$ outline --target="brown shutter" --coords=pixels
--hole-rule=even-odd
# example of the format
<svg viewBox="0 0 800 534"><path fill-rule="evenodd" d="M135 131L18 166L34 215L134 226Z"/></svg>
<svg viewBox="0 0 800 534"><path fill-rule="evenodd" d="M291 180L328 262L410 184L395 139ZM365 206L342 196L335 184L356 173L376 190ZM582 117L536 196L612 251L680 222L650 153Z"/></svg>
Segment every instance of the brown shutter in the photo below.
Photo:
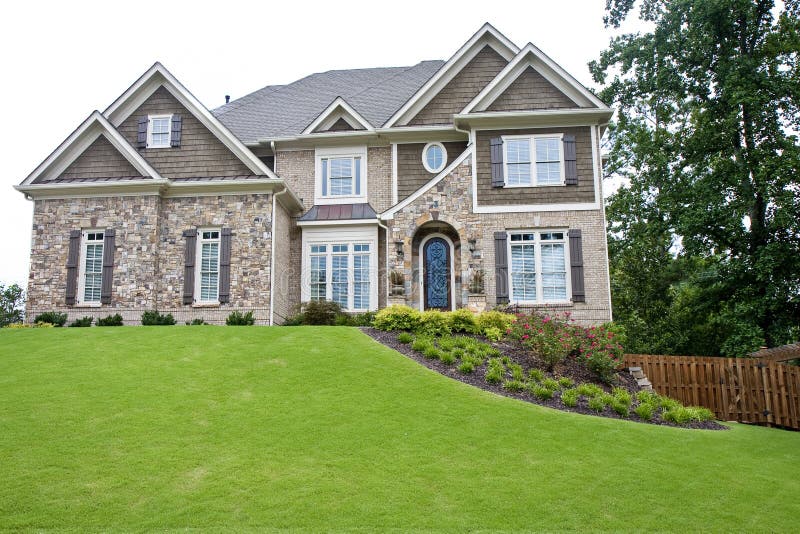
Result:
<svg viewBox="0 0 800 534"><path fill-rule="evenodd" d="M196 241L197 233L197 229L189 229L182 232L185 239L185 259L184 282L183 305L191 305L194 299L193 295L194 287L195 263Z"/></svg>
<svg viewBox="0 0 800 534"><path fill-rule="evenodd" d="M565 185L578 185L577 163L575 138L574 135L565 135L563 137L563 146L565 170Z"/></svg>
<svg viewBox="0 0 800 534"><path fill-rule="evenodd" d="M148 123L149 121L148 116L143 116L138 119L137 142L137 148L141 149L146 148L147 142L147 135Z"/></svg>
<svg viewBox="0 0 800 534"><path fill-rule="evenodd" d="M492 187L504 187L505 183L503 168L503 143L502 138L492 138L490 141L490 153L491 169Z"/></svg>
<svg viewBox="0 0 800 534"><path fill-rule="evenodd" d="M230 301L230 275L231 253L231 239L232 233L230 228L222 228L221 232L220 255L219 282L219 293L218 298L220 303L226 303Z"/></svg>
<svg viewBox="0 0 800 534"><path fill-rule="evenodd" d="M113 274L115 243L115 229L107 229L104 233L103 256L102 278L101 285L101 304L110 304L113 284Z"/></svg>
<svg viewBox="0 0 800 534"><path fill-rule="evenodd" d="M171 122L171 134L170 147L181 147L182 120L181 115L177 114L173 114Z"/></svg>
<svg viewBox="0 0 800 534"><path fill-rule="evenodd" d="M582 235L581 230L573 229L568 232L569 240L569 247L571 271L572 299L573 302L585 302L585 296L584 275L582 249Z"/></svg>
<svg viewBox="0 0 800 534"><path fill-rule="evenodd" d="M76 302L78 267L80 255L81 230L71 230L69 236L69 247L66 267L67 271L66 288L66 297L65 301L66 305L74 305Z"/></svg>
<svg viewBox="0 0 800 534"><path fill-rule="evenodd" d="M495 253L495 268L496 290L496 304L504 304L509 302L508 269L508 263L507 244L508 234L504 231L494 233Z"/></svg>

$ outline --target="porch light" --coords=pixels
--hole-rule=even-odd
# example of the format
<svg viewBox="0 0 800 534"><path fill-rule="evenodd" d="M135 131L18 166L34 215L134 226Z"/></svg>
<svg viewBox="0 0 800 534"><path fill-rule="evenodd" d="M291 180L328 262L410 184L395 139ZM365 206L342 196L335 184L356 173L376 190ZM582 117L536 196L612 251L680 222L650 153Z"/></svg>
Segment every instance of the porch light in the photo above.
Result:
<svg viewBox="0 0 800 534"><path fill-rule="evenodd" d="M398 257L402 257L404 254L403 250L404 244L405 243L401 240L397 240L396 242L395 240L395 247L396 253Z"/></svg>

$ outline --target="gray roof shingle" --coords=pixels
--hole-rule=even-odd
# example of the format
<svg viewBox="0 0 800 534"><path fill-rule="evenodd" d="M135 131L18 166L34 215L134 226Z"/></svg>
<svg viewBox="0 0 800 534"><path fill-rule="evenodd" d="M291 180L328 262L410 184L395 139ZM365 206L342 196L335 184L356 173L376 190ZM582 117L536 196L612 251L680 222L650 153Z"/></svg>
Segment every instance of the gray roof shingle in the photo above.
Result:
<svg viewBox="0 0 800 534"><path fill-rule="evenodd" d="M329 71L310 75L287 85L265 87L213 110L214 115L245 144L254 144L263 139L294 136L299 134L338 97L342 98L375 127L380 127L443 65L444 61L422 61L414 66Z"/></svg>

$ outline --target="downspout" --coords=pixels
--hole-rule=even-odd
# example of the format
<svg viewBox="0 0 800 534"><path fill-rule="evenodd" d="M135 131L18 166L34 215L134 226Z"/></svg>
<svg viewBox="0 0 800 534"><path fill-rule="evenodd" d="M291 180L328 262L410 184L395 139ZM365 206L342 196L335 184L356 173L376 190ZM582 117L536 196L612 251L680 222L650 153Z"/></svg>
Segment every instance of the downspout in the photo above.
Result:
<svg viewBox="0 0 800 534"><path fill-rule="evenodd" d="M275 283L275 245L277 213L276 211L277 205L277 197L287 193L288 189L284 183L282 190L273 194L272 205L272 213L270 263L270 302L269 306L270 310L269 325L274 326L274 305ZM275 142L272 140L271 145L274 157L273 172L277 173L277 155L275 149Z"/></svg>
<svg viewBox="0 0 800 534"><path fill-rule="evenodd" d="M386 270L385 274L386 296L386 306L390 305L389 304L390 289L389 278L389 231L388 226L381 223L380 215L378 215L376 219L379 227L384 229L386 237L385 239L386 243L385 244L386 251L385 252L385 260Z"/></svg>

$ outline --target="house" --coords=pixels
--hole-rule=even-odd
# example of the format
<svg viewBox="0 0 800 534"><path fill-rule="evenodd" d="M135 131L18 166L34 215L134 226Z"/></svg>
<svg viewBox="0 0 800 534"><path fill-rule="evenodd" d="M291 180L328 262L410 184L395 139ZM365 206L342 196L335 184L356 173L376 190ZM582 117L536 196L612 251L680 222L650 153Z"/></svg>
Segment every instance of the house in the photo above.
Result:
<svg viewBox="0 0 800 534"><path fill-rule="evenodd" d="M120 313L127 324L137 324L143 311L155 309L184 321L199 318L219 324L234 310L253 311L259 324L281 324L301 302L328 298L351 312L372 310L397 302L424 309L482 308L510 304L569 312L585 325L610 320L611 313L599 142L613 111L533 44L520 48L487 23L446 61L424 61L413 66L331 71L314 74L287 85L269 86L210 111L157 62L103 112L95 111L16 188L34 203L27 318L49 310L65 311L72 318Z"/></svg>

